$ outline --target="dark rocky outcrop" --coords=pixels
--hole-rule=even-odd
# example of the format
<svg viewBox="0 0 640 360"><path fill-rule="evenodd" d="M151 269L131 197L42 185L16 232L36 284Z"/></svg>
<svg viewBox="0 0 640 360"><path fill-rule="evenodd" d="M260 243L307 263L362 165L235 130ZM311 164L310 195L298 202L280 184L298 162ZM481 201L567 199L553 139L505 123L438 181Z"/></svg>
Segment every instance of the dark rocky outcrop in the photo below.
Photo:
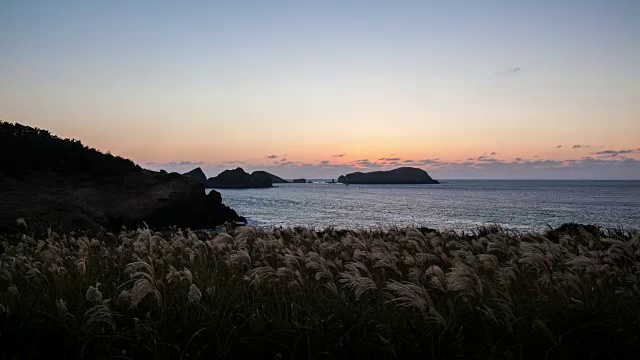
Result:
<svg viewBox="0 0 640 360"><path fill-rule="evenodd" d="M300 179L296 179L292 180L292 183L307 183L307 180L302 178Z"/></svg>
<svg viewBox="0 0 640 360"><path fill-rule="evenodd" d="M0 232L11 232L17 230L16 219L23 218L31 231L44 230L49 227L55 230L93 230L118 229L123 225L130 227L140 226L144 223L156 228L174 226L197 228L209 228L228 222L242 222L246 220L221 203L220 194L215 192L206 195L204 185L191 176L185 176L175 173L162 173L143 169L129 160L86 147L76 140L62 139L43 130L17 124L0 122L0 204Z"/></svg>
<svg viewBox="0 0 640 360"><path fill-rule="evenodd" d="M548 239L555 242L559 241L562 236L570 236L582 239L588 242L590 237L597 238L601 235L602 230L599 226L590 224L565 223L560 226L556 228L551 228L544 234Z"/></svg>
<svg viewBox="0 0 640 360"><path fill-rule="evenodd" d="M239 167L232 170L226 170L219 174L218 176L208 179L206 184L208 188L233 189L262 188L268 188L272 187L272 181L270 177L260 175L254 176L247 173L241 168Z"/></svg>
<svg viewBox="0 0 640 360"><path fill-rule="evenodd" d="M200 183L204 184L207 182L207 178L205 174L201 168L199 167L198 167L188 172L183 174L184 175L192 178Z"/></svg>
<svg viewBox="0 0 640 360"><path fill-rule="evenodd" d="M377 171L365 173L360 172L356 172L341 176L338 178L338 182L353 184L438 184L439 182L431 178L426 171L418 168L406 167L402 167L388 171Z"/></svg>
<svg viewBox="0 0 640 360"><path fill-rule="evenodd" d="M288 183L288 181L268 172L264 171L255 171L250 175L253 177L257 179L267 179L267 178L271 179L272 184L284 183Z"/></svg>

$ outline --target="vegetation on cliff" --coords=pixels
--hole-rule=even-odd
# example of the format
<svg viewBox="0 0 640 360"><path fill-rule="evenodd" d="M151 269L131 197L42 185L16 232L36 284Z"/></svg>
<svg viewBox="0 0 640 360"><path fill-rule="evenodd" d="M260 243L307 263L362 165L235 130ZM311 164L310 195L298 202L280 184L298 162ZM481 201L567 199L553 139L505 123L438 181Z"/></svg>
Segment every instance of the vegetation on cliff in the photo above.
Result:
<svg viewBox="0 0 640 360"><path fill-rule="evenodd" d="M108 178L141 171L140 167L130 160L94 149L83 145L79 140L69 139L63 139L45 130L8 122L0 121L0 173L14 178L22 178L30 176L34 172L50 172L67 176L73 176L81 179L104 180Z"/></svg>

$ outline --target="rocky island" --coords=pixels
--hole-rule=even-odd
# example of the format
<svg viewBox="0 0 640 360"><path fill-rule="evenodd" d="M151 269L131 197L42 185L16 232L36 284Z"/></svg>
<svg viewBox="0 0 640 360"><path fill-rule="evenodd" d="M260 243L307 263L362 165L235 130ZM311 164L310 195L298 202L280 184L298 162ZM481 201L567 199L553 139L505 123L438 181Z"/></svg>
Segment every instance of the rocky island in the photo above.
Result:
<svg viewBox="0 0 640 360"><path fill-rule="evenodd" d="M50 227L54 230L70 231L85 230L119 230L122 226L133 227L148 225L157 228L173 226L197 228L211 228L226 222L247 222L244 218L223 204L221 196L216 190L206 194L200 170L196 169L186 175L156 172L142 168L130 160L84 146L80 141L59 138L48 131L27 126L0 121L0 216L0 232L11 232L17 229L17 219L23 219L30 230L45 230Z"/></svg>
<svg viewBox="0 0 640 360"><path fill-rule="evenodd" d="M364 173L362 172L356 172L341 176L338 178L338 182L352 184L438 184L439 182L431 178L427 172L419 168L405 167L398 168L388 171L377 171Z"/></svg>
<svg viewBox="0 0 640 360"><path fill-rule="evenodd" d="M290 183L288 181L275 175L265 171L255 171L251 173L251 176L255 178L267 178L271 179L272 184L286 183Z"/></svg>
<svg viewBox="0 0 640 360"><path fill-rule="evenodd" d="M264 172L255 172L251 174L247 173L242 168L238 167L238 168L224 171L215 177L209 178L206 183L207 188L232 189L265 188L272 188L272 182L271 174Z"/></svg>

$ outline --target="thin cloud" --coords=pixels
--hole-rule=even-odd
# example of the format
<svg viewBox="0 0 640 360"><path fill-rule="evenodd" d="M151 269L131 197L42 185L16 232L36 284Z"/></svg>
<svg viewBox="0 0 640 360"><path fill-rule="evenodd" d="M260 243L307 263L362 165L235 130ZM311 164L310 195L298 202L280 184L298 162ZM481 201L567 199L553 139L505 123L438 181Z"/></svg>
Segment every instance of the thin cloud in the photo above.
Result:
<svg viewBox="0 0 640 360"><path fill-rule="evenodd" d="M380 164L373 162L371 162L367 159L363 159L361 160L357 160L353 165L360 168L364 167L367 168L375 168L380 166Z"/></svg>
<svg viewBox="0 0 640 360"><path fill-rule="evenodd" d="M196 162L192 161L172 161L170 162L149 162L145 163L146 166L150 166L156 168L179 168L178 170L182 170L186 167L193 167L193 168L202 166L208 164L200 160Z"/></svg>
<svg viewBox="0 0 640 360"><path fill-rule="evenodd" d="M623 154L629 154L638 152L640 149L626 149L624 150L606 150L602 151L594 152L591 154L602 156L616 157Z"/></svg>
<svg viewBox="0 0 640 360"><path fill-rule="evenodd" d="M175 162L160 163L156 163L153 165L160 166L199 166L204 164L204 162L199 161L201 162L183 161L177 162L173 161Z"/></svg>
<svg viewBox="0 0 640 360"><path fill-rule="evenodd" d="M554 160L538 160L534 161L526 161L522 164L532 167L536 168L541 167L556 167L565 165L566 164L562 161Z"/></svg>
<svg viewBox="0 0 640 360"><path fill-rule="evenodd" d="M400 158L394 157L396 158L383 158L377 159L380 161L399 161L402 159Z"/></svg>
<svg viewBox="0 0 640 360"><path fill-rule="evenodd" d="M439 158L434 158L436 159L427 159L421 160L418 162L422 165L431 165L440 164Z"/></svg>
<svg viewBox="0 0 640 360"><path fill-rule="evenodd" d="M495 74L495 75L500 76L514 76L519 73L522 72L522 67L518 66L513 66L515 67L510 67L500 71Z"/></svg>
<svg viewBox="0 0 640 360"><path fill-rule="evenodd" d="M498 154L495 152L491 152L490 155L493 155L491 156Z"/></svg>
<svg viewBox="0 0 640 360"><path fill-rule="evenodd" d="M480 156L476 159L475 160L483 162L497 162L501 160L494 158L482 155L483 156ZM473 160L471 159L470 159L468 160Z"/></svg>
<svg viewBox="0 0 640 360"><path fill-rule="evenodd" d="M555 147L557 148L562 148L563 146L562 145L558 145L558 146Z"/></svg>
<svg viewBox="0 0 640 360"><path fill-rule="evenodd" d="M336 154L331 157L337 158L340 158L345 156L347 154L343 153L340 153L342 154Z"/></svg>
<svg viewBox="0 0 640 360"><path fill-rule="evenodd" d="M279 157L278 155L269 155L265 157L268 159L275 159Z"/></svg>
<svg viewBox="0 0 640 360"><path fill-rule="evenodd" d="M589 145L587 145L577 144L572 146L573 149L588 148L591 146Z"/></svg>

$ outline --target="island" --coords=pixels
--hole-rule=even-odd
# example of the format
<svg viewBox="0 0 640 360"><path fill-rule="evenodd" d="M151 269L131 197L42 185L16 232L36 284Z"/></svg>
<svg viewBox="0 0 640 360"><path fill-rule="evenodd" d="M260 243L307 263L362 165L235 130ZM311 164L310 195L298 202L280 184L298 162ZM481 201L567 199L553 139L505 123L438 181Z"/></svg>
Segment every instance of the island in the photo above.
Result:
<svg viewBox="0 0 640 360"><path fill-rule="evenodd" d="M265 179L267 178L271 180L272 184L286 183L290 183L287 180L265 171L255 171L251 173L251 176L257 179L259 178L261 179Z"/></svg>
<svg viewBox="0 0 640 360"><path fill-rule="evenodd" d="M431 178L427 172L418 168L406 167L399 168L387 171L377 171L364 173L362 172L356 172L343 175L338 178L338 182L348 184L438 184L439 182Z"/></svg>
<svg viewBox="0 0 640 360"><path fill-rule="evenodd" d="M296 179L292 180L292 183L307 183L307 180L302 178L300 179Z"/></svg>
<svg viewBox="0 0 640 360"><path fill-rule="evenodd" d="M207 194L196 169L187 175L157 172L142 168L131 160L105 153L85 146L77 140L59 138L48 131L19 124L0 121L0 217L0 232L15 231L18 218L32 231L71 231L86 230L93 231L114 230L118 231L124 227L152 226L157 229L174 226L185 228L212 228L227 222L247 222L244 218L223 204L220 193L213 191Z"/></svg>
<svg viewBox="0 0 640 360"><path fill-rule="evenodd" d="M272 188L272 181L271 177L266 175L266 172L255 174L257 173L250 174L246 172L242 168L238 167L238 168L224 171L215 177L209 178L206 183L207 188L232 189L266 188Z"/></svg>

